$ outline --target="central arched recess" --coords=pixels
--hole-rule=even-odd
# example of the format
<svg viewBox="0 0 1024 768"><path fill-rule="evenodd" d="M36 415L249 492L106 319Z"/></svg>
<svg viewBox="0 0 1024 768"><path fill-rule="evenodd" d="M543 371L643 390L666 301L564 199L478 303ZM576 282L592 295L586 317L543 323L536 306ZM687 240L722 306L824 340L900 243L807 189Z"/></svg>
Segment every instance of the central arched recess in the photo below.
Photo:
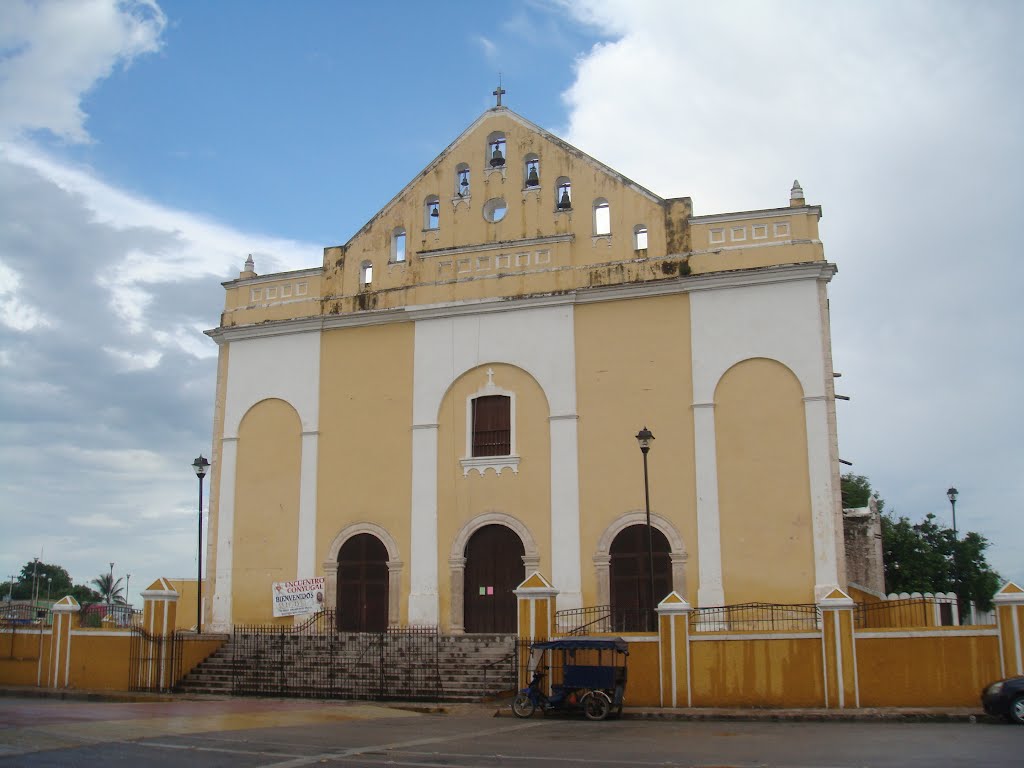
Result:
<svg viewBox="0 0 1024 768"><path fill-rule="evenodd" d="M638 631L650 631L656 629L656 615L654 610L658 602L672 591L672 571L669 542L663 533L655 528L651 529L651 549L653 553L654 595L651 594L651 569L649 556L648 529L647 525L633 525L624 529L615 537L610 548L610 584L613 631L619 632Z"/></svg>
<svg viewBox="0 0 1024 768"><path fill-rule="evenodd" d="M470 633L513 633L517 631L517 600L513 592L525 578L525 568L523 563L524 547L520 537L512 530L502 525L493 524L481 527L470 538L465 548L464 599L465 632Z"/></svg>
<svg viewBox="0 0 1024 768"><path fill-rule="evenodd" d="M338 556L337 599L337 622L339 631L370 632L384 632L388 626L389 582L387 549L380 539L370 533L362 533L351 537L342 546Z"/></svg>

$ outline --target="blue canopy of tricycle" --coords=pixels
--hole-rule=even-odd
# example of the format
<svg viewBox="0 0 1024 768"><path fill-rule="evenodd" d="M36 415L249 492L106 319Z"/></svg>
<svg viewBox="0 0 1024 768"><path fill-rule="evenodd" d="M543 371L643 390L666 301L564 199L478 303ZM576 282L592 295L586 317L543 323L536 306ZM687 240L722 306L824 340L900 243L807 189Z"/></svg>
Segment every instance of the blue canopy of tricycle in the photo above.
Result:
<svg viewBox="0 0 1024 768"><path fill-rule="evenodd" d="M531 645L531 650L580 650L584 649L599 650L614 650L629 655L628 643L620 637L570 636L541 642L536 642Z"/></svg>

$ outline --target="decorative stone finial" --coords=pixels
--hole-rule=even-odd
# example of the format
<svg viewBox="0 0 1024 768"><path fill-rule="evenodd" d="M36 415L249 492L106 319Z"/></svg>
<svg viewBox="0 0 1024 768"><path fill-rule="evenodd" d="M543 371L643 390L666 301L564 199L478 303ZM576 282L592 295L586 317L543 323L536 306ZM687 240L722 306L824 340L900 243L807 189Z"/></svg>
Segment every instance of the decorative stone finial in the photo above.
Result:
<svg viewBox="0 0 1024 768"><path fill-rule="evenodd" d="M803 190L798 180L794 180L791 190L791 206L798 205L803 205L805 199Z"/></svg>
<svg viewBox="0 0 1024 768"><path fill-rule="evenodd" d="M244 271L250 272L254 271L254 262L251 254L249 254L245 262L244 267Z"/></svg>

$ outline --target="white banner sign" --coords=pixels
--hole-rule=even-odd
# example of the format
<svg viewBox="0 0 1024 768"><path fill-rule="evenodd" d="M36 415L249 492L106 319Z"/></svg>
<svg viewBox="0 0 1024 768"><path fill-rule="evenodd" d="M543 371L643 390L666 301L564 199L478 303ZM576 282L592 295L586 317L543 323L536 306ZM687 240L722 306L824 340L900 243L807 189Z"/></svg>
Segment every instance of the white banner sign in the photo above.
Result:
<svg viewBox="0 0 1024 768"><path fill-rule="evenodd" d="M282 617L313 613L324 609L324 594L325 578L318 578L304 579L288 582L276 582L272 584L273 617Z"/></svg>

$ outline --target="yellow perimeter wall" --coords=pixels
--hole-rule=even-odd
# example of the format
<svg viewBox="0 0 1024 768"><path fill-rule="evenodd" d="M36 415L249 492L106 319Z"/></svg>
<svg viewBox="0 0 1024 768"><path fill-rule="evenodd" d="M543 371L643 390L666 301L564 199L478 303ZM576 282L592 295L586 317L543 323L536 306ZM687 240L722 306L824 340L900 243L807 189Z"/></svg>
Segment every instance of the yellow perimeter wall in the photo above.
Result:
<svg viewBox="0 0 1024 768"><path fill-rule="evenodd" d="M854 629L852 604L830 596L831 605L821 605L821 630L764 632L695 631L688 604L675 592L663 603L669 619L661 618L659 635L625 636L630 648L627 701L630 706L691 705L697 707L822 707L837 708L903 706L933 707L954 706L979 707L979 693L988 682L1019 673L1024 606L1016 585L1009 584L996 599L999 604L996 627L924 627L913 629ZM124 691L130 687L131 631L68 629L66 613L45 630L0 629L0 684ZM520 613L544 628L551 626L553 589L539 574L534 574L521 586ZM224 644L225 635L183 640L182 676ZM161 656L143 649L140 656L154 659ZM675 690L675 702L666 700Z"/></svg>

